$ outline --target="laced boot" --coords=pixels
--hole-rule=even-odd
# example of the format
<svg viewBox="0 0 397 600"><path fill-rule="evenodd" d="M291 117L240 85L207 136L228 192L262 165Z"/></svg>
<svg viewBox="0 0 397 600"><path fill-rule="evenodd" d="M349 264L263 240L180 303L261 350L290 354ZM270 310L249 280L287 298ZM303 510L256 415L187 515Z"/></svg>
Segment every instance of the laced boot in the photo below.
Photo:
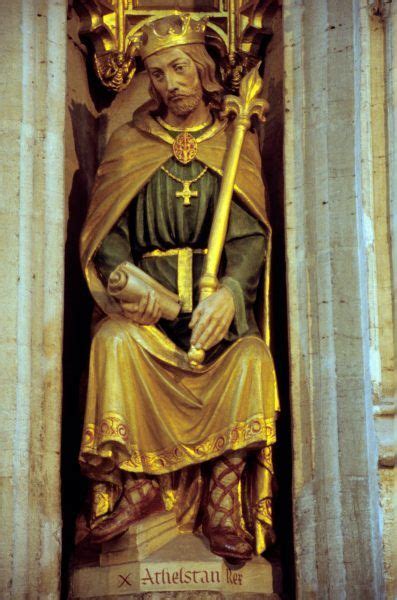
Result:
<svg viewBox="0 0 397 600"><path fill-rule="evenodd" d="M92 525L91 536L91 542L96 544L108 541L128 530L129 526L147 516L164 508L162 502L157 481L147 478L142 475L135 475L127 476L124 486L123 493L118 504L109 516L97 524Z"/></svg>
<svg viewBox="0 0 397 600"><path fill-rule="evenodd" d="M223 557L233 563L240 563L250 559L252 555L252 547L249 541L250 536L243 526L243 521L241 501L239 490L239 486L245 465L245 453L240 451L218 458L213 464L203 522L203 532L210 542L210 548L213 553Z"/></svg>

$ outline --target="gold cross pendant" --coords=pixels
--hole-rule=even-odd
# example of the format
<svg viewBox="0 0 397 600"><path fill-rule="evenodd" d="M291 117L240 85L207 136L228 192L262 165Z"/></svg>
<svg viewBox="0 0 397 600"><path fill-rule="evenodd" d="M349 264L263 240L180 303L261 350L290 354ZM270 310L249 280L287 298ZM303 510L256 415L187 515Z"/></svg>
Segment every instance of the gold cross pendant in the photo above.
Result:
<svg viewBox="0 0 397 600"><path fill-rule="evenodd" d="M183 188L181 191L177 191L174 195L178 198L183 198L183 205L185 206L189 206L191 205L190 198L193 197L198 197L198 191L193 191L190 189L191 181L184 181L183 184Z"/></svg>

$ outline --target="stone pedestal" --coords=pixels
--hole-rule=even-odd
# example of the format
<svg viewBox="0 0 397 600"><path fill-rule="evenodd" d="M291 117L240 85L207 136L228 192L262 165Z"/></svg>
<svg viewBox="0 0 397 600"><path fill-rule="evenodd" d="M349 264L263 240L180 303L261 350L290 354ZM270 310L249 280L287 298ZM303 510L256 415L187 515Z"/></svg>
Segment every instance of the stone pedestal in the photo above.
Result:
<svg viewBox="0 0 397 600"><path fill-rule="evenodd" d="M121 537L103 544L101 553L99 557L99 563L101 567L119 564L134 561L142 561L179 535L178 532L175 515L172 511L152 515L131 526L128 531Z"/></svg>
<svg viewBox="0 0 397 600"><path fill-rule="evenodd" d="M128 560L120 564L114 564L76 567L72 575L70 600L95 599L124 597L137 599L147 592L157 598L157 592L166 592L164 597L169 598L171 593L178 593L177 597L184 598L216 597L254 598L260 600L279 597L273 593L273 578L271 565L261 557L257 557L240 568L230 566L222 559L211 553L204 538L191 534L180 534L164 546L141 561Z"/></svg>

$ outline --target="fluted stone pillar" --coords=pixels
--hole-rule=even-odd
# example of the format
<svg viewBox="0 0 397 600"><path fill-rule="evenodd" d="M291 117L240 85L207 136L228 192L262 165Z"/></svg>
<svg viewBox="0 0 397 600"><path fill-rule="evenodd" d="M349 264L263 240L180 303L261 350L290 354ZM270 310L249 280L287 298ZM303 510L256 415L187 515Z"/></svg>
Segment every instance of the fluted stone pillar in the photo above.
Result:
<svg viewBox="0 0 397 600"><path fill-rule="evenodd" d="M376 428L379 444L379 469L381 493L383 540L387 598L397 598L397 556L396 531L397 513L396 490L396 459L397 437L396 409L397 405L397 205L397 2L386 3L383 22L379 25L381 42L384 60L384 70L380 74L384 88L385 102L385 137L386 151L379 153L387 164L386 177L387 203L384 208L389 225L386 232L389 250L384 256L380 255L381 269L383 273L385 257L391 265L386 273L386 292L390 289L391 300L386 320L383 317L383 329L390 338L390 358L388 367L389 383L384 391L380 402L375 407Z"/></svg>
<svg viewBox="0 0 397 600"><path fill-rule="evenodd" d="M392 255L389 239L391 223L388 212L389 194L387 182L386 135L387 94L384 88L384 56L387 15L374 16L371 3L364 0L284 0L285 77L285 154L288 309L290 345L294 480L294 528L298 598L372 600L384 598L384 574L378 470L378 447L373 416L396 392L391 369L395 366L393 330Z"/></svg>
<svg viewBox="0 0 397 600"><path fill-rule="evenodd" d="M64 157L66 2L59 0L20 0L0 3L1 72L0 95L0 224L1 313L0 338L0 486L1 490L0 595L2 599L56 599L59 594L61 524L59 458L60 448L62 323L63 319L63 279L65 210L63 185Z"/></svg>

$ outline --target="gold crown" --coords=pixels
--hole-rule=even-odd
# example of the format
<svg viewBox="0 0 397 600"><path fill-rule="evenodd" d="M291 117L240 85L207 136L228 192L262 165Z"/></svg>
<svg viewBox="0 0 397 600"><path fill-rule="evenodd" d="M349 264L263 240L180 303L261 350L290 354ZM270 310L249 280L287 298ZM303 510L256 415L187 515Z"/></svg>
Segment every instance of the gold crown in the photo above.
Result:
<svg viewBox="0 0 397 600"><path fill-rule="evenodd" d="M143 26L141 31L141 35L139 52L143 60L155 53L168 48L180 45L191 44L204 44L207 16L199 20L193 18L190 14L183 14L181 15L171 15L157 20Z"/></svg>

